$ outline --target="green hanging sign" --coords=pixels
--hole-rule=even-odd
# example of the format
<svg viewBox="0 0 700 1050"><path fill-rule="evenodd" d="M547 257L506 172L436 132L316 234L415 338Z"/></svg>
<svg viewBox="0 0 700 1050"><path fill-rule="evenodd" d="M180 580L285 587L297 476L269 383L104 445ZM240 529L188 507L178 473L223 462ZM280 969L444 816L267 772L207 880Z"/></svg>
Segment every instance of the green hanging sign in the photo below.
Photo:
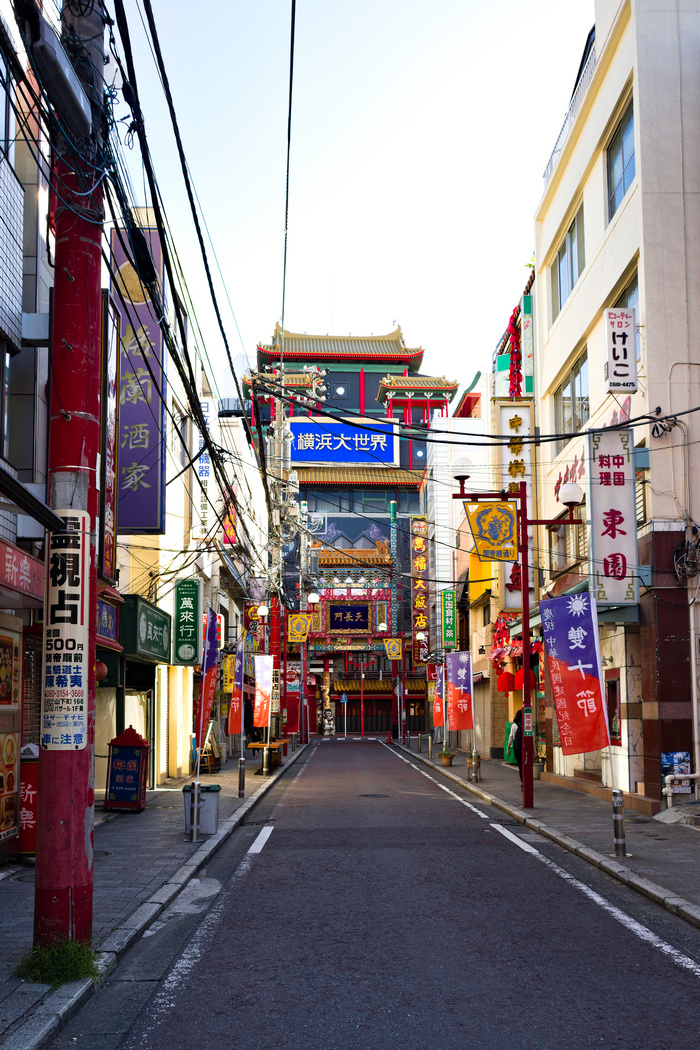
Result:
<svg viewBox="0 0 700 1050"><path fill-rule="evenodd" d="M456 648L457 644L456 615L456 594L454 590L446 590L442 592L442 645L444 649L452 648Z"/></svg>

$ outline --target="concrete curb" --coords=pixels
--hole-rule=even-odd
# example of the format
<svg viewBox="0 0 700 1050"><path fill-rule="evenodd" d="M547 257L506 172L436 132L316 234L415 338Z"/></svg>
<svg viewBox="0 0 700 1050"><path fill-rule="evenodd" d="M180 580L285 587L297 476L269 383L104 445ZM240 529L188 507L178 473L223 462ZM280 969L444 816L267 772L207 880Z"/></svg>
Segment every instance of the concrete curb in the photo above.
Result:
<svg viewBox="0 0 700 1050"><path fill-rule="evenodd" d="M700 906L695 904L633 871L625 865L544 824L541 820L531 817L522 810L475 786L470 782L444 767L439 767L422 755L410 750L402 744L393 744L401 751L461 786L482 801L500 810L513 819L598 868L608 875L663 907L670 912L696 927L700 928Z"/></svg>
<svg viewBox="0 0 700 1050"><path fill-rule="evenodd" d="M116 969L121 957L163 911L188 882L208 861L276 782L294 763L309 745L304 743L291 755L286 764L262 782L254 795L249 798L221 825L216 834L208 837L185 864L180 867L148 900L140 905L102 944L98 953L97 965L102 976L98 982L89 979L64 985L45 998L27 1020L1 1043L2 1050L43 1050L48 1044L95 992L99 984Z"/></svg>

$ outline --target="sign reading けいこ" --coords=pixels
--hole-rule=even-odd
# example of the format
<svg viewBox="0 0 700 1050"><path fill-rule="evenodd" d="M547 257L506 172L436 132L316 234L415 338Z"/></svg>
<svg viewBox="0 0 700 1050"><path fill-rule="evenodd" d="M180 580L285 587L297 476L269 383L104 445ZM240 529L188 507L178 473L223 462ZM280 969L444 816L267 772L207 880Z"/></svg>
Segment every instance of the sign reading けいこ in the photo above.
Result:
<svg viewBox="0 0 700 1050"><path fill-rule="evenodd" d="M291 450L291 461L337 464L394 465L397 461L398 441L394 424L371 421L365 429L358 421L344 423L325 419L305 418L290 421L292 435Z"/></svg>

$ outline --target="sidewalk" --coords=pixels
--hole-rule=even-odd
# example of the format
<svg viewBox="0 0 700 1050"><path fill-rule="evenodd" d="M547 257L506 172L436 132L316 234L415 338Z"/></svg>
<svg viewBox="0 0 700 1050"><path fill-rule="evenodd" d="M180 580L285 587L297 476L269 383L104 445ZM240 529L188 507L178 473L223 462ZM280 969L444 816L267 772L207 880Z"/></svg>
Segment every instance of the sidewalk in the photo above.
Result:
<svg viewBox="0 0 700 1050"><path fill-rule="evenodd" d="M414 758L440 771L482 800L495 806L511 818L534 830L603 870L608 874L660 904L673 913L700 928L700 829L687 824L671 823L656 818L627 810L625 816L627 858L616 858L614 854L612 804L606 801L544 781L534 781L534 809L522 810L521 791L517 768L498 760L481 760L481 781L468 783L466 752L457 750L451 769L443 767L439 758L428 759L424 741L422 754L417 754L417 742L412 738L410 752ZM433 745L433 752L436 756L441 745Z"/></svg>
<svg viewBox="0 0 700 1050"><path fill-rule="evenodd" d="M201 784L220 784L219 827L217 834L191 843L186 835L182 786L192 782L193 777L170 780L147 794L147 807L142 813L102 811L103 792L96 792L94 854L93 944L101 955L100 966L105 975L116 967L117 961L202 866L282 774L303 753L303 746L292 754L290 745L281 769L266 778L254 775L262 760L246 751L246 799L238 799L238 756L231 757L217 774L201 776ZM0 866L0 933L4 950L0 955L0 1046L5 1050L40 1050L94 991L93 981L87 980L66 985L52 993L47 986L23 982L14 976L15 965L31 950L33 933L34 864L19 861Z"/></svg>

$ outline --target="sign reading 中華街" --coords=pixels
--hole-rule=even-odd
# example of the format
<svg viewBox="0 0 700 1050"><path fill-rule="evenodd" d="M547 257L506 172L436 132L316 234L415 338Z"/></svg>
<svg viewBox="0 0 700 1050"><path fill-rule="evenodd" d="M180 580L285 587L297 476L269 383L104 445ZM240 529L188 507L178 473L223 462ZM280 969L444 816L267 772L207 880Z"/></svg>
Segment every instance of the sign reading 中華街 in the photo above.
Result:
<svg viewBox="0 0 700 1050"><path fill-rule="evenodd" d="M357 421L343 423L326 419L308 418L301 420L290 420L292 434L291 461L337 464L394 465L397 461L397 450L398 442L394 424L369 421L365 427Z"/></svg>
<svg viewBox="0 0 700 1050"><path fill-rule="evenodd" d="M456 595L454 590L446 590L442 592L442 640L443 648L454 648L456 645Z"/></svg>
<svg viewBox="0 0 700 1050"><path fill-rule="evenodd" d="M119 304L121 339L119 374L119 450L117 486L117 533L163 533L165 529L165 405L166 379L162 335L156 311L124 248L128 241L124 229L112 231L112 255L118 273L115 279L115 299ZM163 264L159 235L155 229L144 229L143 233L149 245L157 276L161 279Z"/></svg>
<svg viewBox="0 0 700 1050"><path fill-rule="evenodd" d="M481 561L498 561L515 562L518 556L517 541L517 524L516 503L512 501L502 501L464 502L464 507L475 544L475 552Z"/></svg>
<svg viewBox="0 0 700 1050"><path fill-rule="evenodd" d="M69 510L55 511L65 522L65 530L49 533L46 554L46 584L40 743L44 750L82 750L88 743L88 679L90 520L88 512Z"/></svg>
<svg viewBox="0 0 700 1050"><path fill-rule="evenodd" d="M428 522L426 516L411 516L411 596L413 661L414 665L425 664L430 650L429 637L428 597L429 567L428 544Z"/></svg>
<svg viewBox="0 0 700 1050"><path fill-rule="evenodd" d="M561 746L564 755L587 753L609 746L608 725L603 690L595 597L586 593L560 596L540 603L542 629Z"/></svg>
<svg viewBox="0 0 700 1050"><path fill-rule="evenodd" d="M619 307L604 311L604 317L606 344L606 360L604 369L605 387L606 392L617 392L634 393L638 390L637 375L636 327L634 308Z"/></svg>
<svg viewBox="0 0 700 1050"><path fill-rule="evenodd" d="M202 616L203 582L200 578L181 579L176 583L174 601L173 632L173 664L197 665L202 663L202 638L199 626Z"/></svg>
<svg viewBox="0 0 700 1050"><path fill-rule="evenodd" d="M639 601L639 590L637 560L637 513L636 506L633 431L624 430L607 430L589 435L589 488L590 514L589 573L595 585L596 601L618 605L635 604Z"/></svg>

